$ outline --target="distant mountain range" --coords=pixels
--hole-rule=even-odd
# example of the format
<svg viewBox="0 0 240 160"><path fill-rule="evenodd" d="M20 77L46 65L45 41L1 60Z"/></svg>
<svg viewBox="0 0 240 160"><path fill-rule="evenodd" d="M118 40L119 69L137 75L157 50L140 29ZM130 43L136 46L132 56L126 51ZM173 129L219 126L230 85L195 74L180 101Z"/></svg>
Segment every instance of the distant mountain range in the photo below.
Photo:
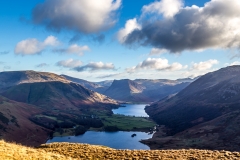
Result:
<svg viewBox="0 0 240 160"><path fill-rule="evenodd" d="M240 138L240 107L240 66L231 66L229 67L223 68L217 71L209 73L199 78L177 94L171 97L163 99L147 107L146 108L146 112L160 125L165 125L166 136L161 136L159 131L153 139L147 142L152 144L153 148L193 148L239 150Z"/></svg>
<svg viewBox="0 0 240 160"><path fill-rule="evenodd" d="M196 79L197 78L193 79L190 78L174 80L160 79L156 80L146 79L140 79L132 80L126 79L110 81L95 82L91 82L84 80L64 75L61 75L66 79L71 81L82 85L87 88L108 96L112 98L123 102L141 103L148 103L156 101L165 97L169 95L174 94L182 90L183 89Z"/></svg>
<svg viewBox="0 0 240 160"><path fill-rule="evenodd" d="M70 81L75 82L73 83L77 83L89 89L100 93L104 93L109 87L112 83L112 81L95 82L92 82L77 78L72 77L65 75L60 75Z"/></svg>

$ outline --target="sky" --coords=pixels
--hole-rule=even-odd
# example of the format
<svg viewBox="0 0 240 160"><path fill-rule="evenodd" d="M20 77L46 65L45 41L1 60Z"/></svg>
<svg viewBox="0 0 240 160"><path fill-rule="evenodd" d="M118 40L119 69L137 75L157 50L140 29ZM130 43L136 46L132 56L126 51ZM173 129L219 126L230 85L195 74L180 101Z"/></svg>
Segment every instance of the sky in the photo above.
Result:
<svg viewBox="0 0 240 160"><path fill-rule="evenodd" d="M33 70L67 75L95 82L104 80L123 79L166 79L191 78L208 73L227 66L240 64L239 56L240 38L240 0L234 0L158 0L56 0L23 0L19 1L13 0L0 0L0 71Z"/></svg>

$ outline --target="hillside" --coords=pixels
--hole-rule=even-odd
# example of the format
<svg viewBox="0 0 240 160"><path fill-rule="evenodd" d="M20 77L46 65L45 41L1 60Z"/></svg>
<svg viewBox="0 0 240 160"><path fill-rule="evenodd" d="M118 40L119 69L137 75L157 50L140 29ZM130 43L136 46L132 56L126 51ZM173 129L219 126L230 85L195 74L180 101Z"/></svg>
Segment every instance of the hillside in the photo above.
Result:
<svg viewBox="0 0 240 160"><path fill-rule="evenodd" d="M143 86L133 81L126 79L122 79L124 80L114 80L112 84L104 93L106 95L114 99L122 101L139 102L143 102L148 100L141 94L144 88Z"/></svg>
<svg viewBox="0 0 240 160"><path fill-rule="evenodd" d="M98 146L85 144L61 143L55 143L51 144L43 145L38 148L29 148L24 146L16 145L18 144L7 143L3 141L0 141L0 159L7 159L11 160L16 159L23 159L27 160L34 159L44 159L53 160L60 159L64 160L87 159L143 159L169 159L167 160L176 159L187 159L191 160L210 159L229 159L227 160L239 159L240 153L238 152L219 151L199 150L153 150L149 151L139 150L117 150L102 146Z"/></svg>
<svg viewBox="0 0 240 160"><path fill-rule="evenodd" d="M184 146L193 146L196 148L202 148L217 149L215 148L236 149L233 144L237 143L240 137L236 136L239 132L238 128L240 127L238 121L239 117L238 116L240 100L239 101L240 90L239 86L240 82L240 66L230 66L232 67L227 67L214 72L209 73L201 77L192 83L187 87L176 95L168 99L157 102L146 108L146 111L158 124L167 126L166 134L174 137L168 137L167 141L172 143L166 143L165 147L170 147L173 145L177 145L179 149ZM197 138L199 142L193 145L187 144L187 139L190 140L193 137ZM231 136L231 140L227 138ZM208 144L210 140L212 144ZM218 147L214 145L218 143ZM164 148L164 144L160 146ZM181 139L179 141L175 139Z"/></svg>
<svg viewBox="0 0 240 160"><path fill-rule="evenodd" d="M10 88L1 94L6 97L13 100L17 101L31 104L36 105L42 107L46 109L54 109L69 110L67 109L77 110L79 107L83 109L84 105L101 106L101 104L117 104L116 101L98 93L87 89L78 84L74 83L65 83L54 81L56 82L46 82L26 83L14 86Z"/></svg>
<svg viewBox="0 0 240 160"><path fill-rule="evenodd" d="M84 87L97 92L100 93L104 93L102 92L106 91L109 86L105 86L104 83L102 85L97 83L91 82L81 79L72 77L65 75L60 75L70 81L77 83L83 86L84 86Z"/></svg>
<svg viewBox="0 0 240 160"><path fill-rule="evenodd" d="M6 88L20 84L25 83L43 82L56 81L64 82L65 83L69 83L69 81L63 77L60 76L53 73L44 72L40 72L32 71L28 70L30 71L14 71L4 72L0 72L0 89Z"/></svg>
<svg viewBox="0 0 240 160"><path fill-rule="evenodd" d="M102 93L108 96L117 100L132 102L143 102L147 103L159 100L171 94L177 93L178 92L190 84L190 82L186 82L182 81L181 82L172 80L160 80L142 79L130 80L127 79L123 80L115 80L109 88L109 89Z"/></svg>
<svg viewBox="0 0 240 160"><path fill-rule="evenodd" d="M33 115L35 115L41 113L42 111L41 109L35 106L10 100L1 96L0 97L0 139L3 139L8 141L12 141L26 145L33 146L35 146L45 142L48 137L50 130L47 129L38 125L37 125L29 120L29 118Z"/></svg>

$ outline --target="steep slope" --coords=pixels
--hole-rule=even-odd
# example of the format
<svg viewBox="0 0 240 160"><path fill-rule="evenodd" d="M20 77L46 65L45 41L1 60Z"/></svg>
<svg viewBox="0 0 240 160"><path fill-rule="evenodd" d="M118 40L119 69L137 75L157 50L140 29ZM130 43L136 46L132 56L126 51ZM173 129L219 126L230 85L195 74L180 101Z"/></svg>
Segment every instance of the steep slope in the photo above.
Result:
<svg viewBox="0 0 240 160"><path fill-rule="evenodd" d="M174 94L180 91L186 87L192 82L194 81L194 79L182 80L177 80L159 79L154 80L148 79L138 79L133 81L135 82L145 87L145 88L142 93L148 100L149 98L149 102L153 102L158 100L164 98L169 95Z"/></svg>
<svg viewBox="0 0 240 160"><path fill-rule="evenodd" d="M106 92L102 93L104 94L115 99L123 101L136 102L145 102L147 103L159 100L171 94L177 93L178 92L184 88L189 85L190 82L180 82L173 80L166 80L164 79L160 80L142 79L130 80L127 79L123 80L115 80Z"/></svg>
<svg viewBox="0 0 240 160"><path fill-rule="evenodd" d="M144 87L133 81L126 79L122 80L114 80L112 84L109 88L109 89L104 92L104 94L114 99L123 101L138 102L143 102L147 100L146 98L141 95L142 91L143 91Z"/></svg>
<svg viewBox="0 0 240 160"><path fill-rule="evenodd" d="M50 130L44 128L37 125L29 120L31 116L41 113L42 111L41 109L35 106L22 103L7 99L7 98L0 96L0 139L3 139L7 141L12 141L23 144L24 145L32 146L36 146L40 144L45 142L48 137Z"/></svg>
<svg viewBox="0 0 240 160"><path fill-rule="evenodd" d="M161 101L150 106L146 108L147 113L156 120L159 124L163 124L168 126L173 129L173 133L181 131L197 124L202 123L206 121L211 120L221 115L230 111L238 109L238 106L240 102L239 96L240 94L240 86L239 88L240 80L240 66L233 66L231 67L227 67L211 73L206 74L195 81L175 96L165 101Z"/></svg>
<svg viewBox="0 0 240 160"><path fill-rule="evenodd" d="M32 125L26 122L26 126L24 125L19 135L24 134L18 137L3 137L4 140L16 141L20 143L25 144L25 143L19 140L25 135L32 136L32 130L36 131L35 130L34 125L38 125L47 130L52 134L62 135L64 131L74 136L75 135L84 134L90 127L99 128L104 127L103 122L97 114L101 112L101 115L112 115L112 108L118 107L118 103L116 101L98 93L87 89L78 84L74 83L64 83L56 81L52 82L45 82L25 83L14 86L5 91L1 94L10 99L19 102L35 105L35 108L42 112L35 113L29 112L29 115L24 115L22 116L29 120L27 121L36 124ZM35 111L31 108L27 108L26 111ZM9 126L9 129L13 129L14 126ZM45 133L45 142L47 138ZM12 105L16 108L18 106ZM16 112L19 110L15 108ZM14 133L18 134L18 132Z"/></svg>
<svg viewBox="0 0 240 160"><path fill-rule="evenodd" d="M187 129L172 136L162 136L160 132L155 134L152 139L147 140L143 140L142 142L149 145L152 149L179 149L186 148L184 149L195 148L200 149L221 150L236 151L240 151L239 147L240 141L240 111L234 111L229 113L225 114L207 122L197 125L191 128Z"/></svg>
<svg viewBox="0 0 240 160"><path fill-rule="evenodd" d="M26 83L14 86L1 94L10 99L20 102L28 103L42 107L46 109L73 110L77 110L86 106L97 106L95 107L103 106L109 104L117 104L116 101L109 98L105 96L95 92L87 89L78 84L74 83L51 82L38 82L34 83Z"/></svg>
<svg viewBox="0 0 240 160"><path fill-rule="evenodd" d="M27 83L42 82L54 81L58 81L66 83L67 83L71 82L69 81L63 77L60 76L52 73L45 72L27 71L11 71L7 72L0 72L0 89L6 88L23 83Z"/></svg>

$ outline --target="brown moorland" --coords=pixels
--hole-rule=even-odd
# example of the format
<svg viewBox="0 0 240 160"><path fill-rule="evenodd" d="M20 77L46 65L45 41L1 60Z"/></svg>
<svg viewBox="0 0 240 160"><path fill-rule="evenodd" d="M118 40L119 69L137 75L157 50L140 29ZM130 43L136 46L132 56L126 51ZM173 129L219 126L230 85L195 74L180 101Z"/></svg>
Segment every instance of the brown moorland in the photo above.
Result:
<svg viewBox="0 0 240 160"><path fill-rule="evenodd" d="M0 159L6 159L10 160L17 159L23 159L27 160L38 159L47 159L52 160L59 159L64 160L69 159L67 160L78 159L100 160L109 159L121 159L136 160L140 159L153 160L162 160L160 159L169 160L214 160L218 159L225 160L236 160L240 158L240 152L219 151L201 150L192 149L188 150L182 149L184 150L117 150L102 146L91 145L87 144L65 143L58 143L46 144L42 145L38 148L31 148L15 144L9 143L3 142L5 141L0 141Z"/></svg>

